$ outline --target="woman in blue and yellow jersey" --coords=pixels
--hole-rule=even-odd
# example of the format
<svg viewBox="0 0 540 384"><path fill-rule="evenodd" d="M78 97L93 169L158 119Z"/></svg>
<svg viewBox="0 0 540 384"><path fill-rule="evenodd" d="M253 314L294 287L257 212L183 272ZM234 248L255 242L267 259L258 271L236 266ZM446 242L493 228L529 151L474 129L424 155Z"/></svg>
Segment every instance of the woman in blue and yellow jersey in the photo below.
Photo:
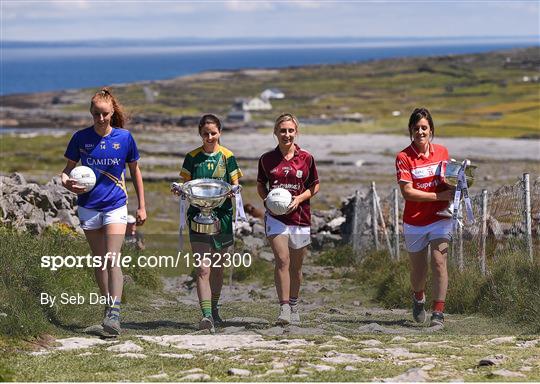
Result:
<svg viewBox="0 0 540 384"><path fill-rule="evenodd" d="M221 122L215 115L207 114L200 119L198 128L202 141L202 146L192 151L186 155L180 174L184 182L196 179L206 178L217 179L236 185L242 173L232 152L226 148L220 145L221 128ZM214 330L214 324L222 323L218 310L218 302L220 297L223 281L223 266L212 261L211 266L202 265L197 268L197 292L203 316L199 324L200 329ZM195 233L190 228L190 241L193 254L211 253L213 255L217 253L223 254L234 242L232 220L233 211L231 198L227 198L223 204L214 211L220 221L220 233L216 235L210 235ZM190 222L200 211L191 205L186 215Z"/></svg>
<svg viewBox="0 0 540 384"><path fill-rule="evenodd" d="M130 132L123 128L126 119L122 108L108 89L104 88L91 99L90 110L94 122L93 126L76 132L71 139L64 155L67 160L67 164L61 175L63 186L78 195L78 215L93 256L101 257L107 268L95 267L95 276L102 295L107 297L107 303L103 325L104 330L112 334L120 334L120 305L123 288L123 276L118 260L126 229L127 219L127 195L124 176L126 165L129 167L138 201L136 216L138 225L144 224L146 216L142 175L137 162L139 155L136 144ZM86 193L84 188L76 184L76 180L70 179L69 174L79 161L85 166L89 167L95 172L96 182L95 187Z"/></svg>

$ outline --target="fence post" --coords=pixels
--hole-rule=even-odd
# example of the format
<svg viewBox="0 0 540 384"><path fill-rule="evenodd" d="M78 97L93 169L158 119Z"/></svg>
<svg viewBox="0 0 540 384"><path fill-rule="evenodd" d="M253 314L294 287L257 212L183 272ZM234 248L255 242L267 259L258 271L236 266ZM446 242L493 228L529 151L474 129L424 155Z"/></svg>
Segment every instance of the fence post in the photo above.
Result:
<svg viewBox="0 0 540 384"><path fill-rule="evenodd" d="M481 243L480 266L481 271L484 276L486 273L486 253L485 255L486 250L487 228L487 190L483 189L482 192L482 212Z"/></svg>
<svg viewBox="0 0 540 384"><path fill-rule="evenodd" d="M399 260L400 259L400 255L399 232L399 208L398 191L395 187L394 190L394 197L393 202L394 200L393 208L394 230L394 241L395 251L394 249L395 260Z"/></svg>
<svg viewBox="0 0 540 384"><path fill-rule="evenodd" d="M530 178L528 173L523 173L523 187L524 209L525 207L524 213L525 217L524 217L526 233L526 241L528 256L530 261L533 262L532 232L531 208L530 191Z"/></svg>
<svg viewBox="0 0 540 384"><path fill-rule="evenodd" d="M463 243L463 225L458 225L457 231L458 233L459 250L458 253L458 267L461 273L462 272L464 271L464 264ZM462 212L462 204L460 200L458 210L458 216L460 216Z"/></svg>
<svg viewBox="0 0 540 384"><path fill-rule="evenodd" d="M358 190L355 192L355 196L353 200L353 220L351 232L351 236L353 252L357 255L358 250L359 224L358 212L359 208L358 209L359 203L359 196L360 192Z"/></svg>
<svg viewBox="0 0 540 384"><path fill-rule="evenodd" d="M372 206L372 210L371 214L372 220L371 222L372 226L372 231L374 239L375 248L377 251L379 250L378 233L377 207L376 197L375 186L375 182L371 182L371 188Z"/></svg>
<svg viewBox="0 0 540 384"><path fill-rule="evenodd" d="M451 262L455 264L456 265L458 264L457 255L457 231L455 231L452 233L451 244L451 249L450 258Z"/></svg>
<svg viewBox="0 0 540 384"><path fill-rule="evenodd" d="M385 223L385 222L382 210L380 204L380 200L378 195L374 189L376 200L375 198L376 203L376 207L379 214L379 217L380 221L387 247L389 253L391 258L394 259L393 249L392 248Z"/></svg>

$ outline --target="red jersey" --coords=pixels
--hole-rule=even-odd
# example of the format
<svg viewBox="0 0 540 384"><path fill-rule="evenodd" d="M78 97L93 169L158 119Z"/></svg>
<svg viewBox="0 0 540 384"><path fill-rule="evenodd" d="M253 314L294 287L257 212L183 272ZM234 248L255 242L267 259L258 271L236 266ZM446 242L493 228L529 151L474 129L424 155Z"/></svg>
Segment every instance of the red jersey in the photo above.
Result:
<svg viewBox="0 0 540 384"><path fill-rule="evenodd" d="M396 165L397 179L398 183L403 182L413 182L413 188L428 192L440 192L449 188L442 182L441 175L441 167L443 161L449 160L448 150L443 146L430 143L429 154L427 157L423 154L419 154L412 142L412 144L397 154ZM446 218L436 214L437 212L446 209L449 201L419 202L406 200L403 216L403 221L408 224L416 226L425 226Z"/></svg>
<svg viewBox="0 0 540 384"><path fill-rule="evenodd" d="M298 145L294 144L295 148L294 155L290 160L286 160L277 146L274 150L265 153L259 158L257 181L268 186L270 190L277 188L285 188L294 196L298 196L314 185L319 184L318 174L313 156L308 152L300 148ZM311 226L310 204L309 199L302 202L297 209L286 215L274 215L268 212L286 225L305 226Z"/></svg>

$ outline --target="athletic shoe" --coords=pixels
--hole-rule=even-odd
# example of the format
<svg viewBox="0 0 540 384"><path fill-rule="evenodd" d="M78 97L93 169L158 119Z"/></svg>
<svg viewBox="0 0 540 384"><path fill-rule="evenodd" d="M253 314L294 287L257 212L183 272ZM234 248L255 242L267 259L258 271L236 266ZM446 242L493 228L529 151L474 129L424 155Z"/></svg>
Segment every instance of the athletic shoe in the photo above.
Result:
<svg viewBox="0 0 540 384"><path fill-rule="evenodd" d="M287 304L283 304L285 305L280 305L280 312L276 322L279 325L287 325L291 323L291 307Z"/></svg>
<svg viewBox="0 0 540 384"><path fill-rule="evenodd" d="M416 300L413 293L413 311L412 309L413 317L414 321L418 323L424 323L426 320L426 312L424 307L425 303L425 296L424 299L420 301Z"/></svg>
<svg viewBox="0 0 540 384"><path fill-rule="evenodd" d="M300 324L300 320L299 309L298 305L293 305L295 306L290 306L291 316L290 314L291 324L298 325Z"/></svg>
<svg viewBox="0 0 540 384"><path fill-rule="evenodd" d="M444 314L441 312L434 311L431 316L430 325L431 327L438 326L444 326Z"/></svg>
<svg viewBox="0 0 540 384"><path fill-rule="evenodd" d="M119 335L121 331L120 320L119 316L114 314L113 314L109 311L104 319L102 323L103 329L110 334L115 335Z"/></svg>
<svg viewBox="0 0 540 384"><path fill-rule="evenodd" d="M222 326L224 322L222 318L220 317L218 308L214 308L213 310L212 308L212 317L215 325L218 326Z"/></svg>
<svg viewBox="0 0 540 384"><path fill-rule="evenodd" d="M206 316L201 319L199 323L199 330L208 330L212 333L214 333L215 332L214 323L212 316Z"/></svg>

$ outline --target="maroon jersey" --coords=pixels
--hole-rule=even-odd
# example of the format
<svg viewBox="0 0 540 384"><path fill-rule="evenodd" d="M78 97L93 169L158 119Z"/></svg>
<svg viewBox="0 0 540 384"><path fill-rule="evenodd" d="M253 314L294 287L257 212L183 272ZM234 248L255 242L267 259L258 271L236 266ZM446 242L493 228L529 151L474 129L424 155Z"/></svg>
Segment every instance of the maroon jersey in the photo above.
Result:
<svg viewBox="0 0 540 384"><path fill-rule="evenodd" d="M313 156L308 152L300 148L298 145L294 144L295 148L294 155L290 160L286 160L277 146L274 150L264 153L259 160L257 181L267 185L269 190L276 188L285 188L294 196L298 196L314 185L319 183L318 174ZM310 204L309 199L301 203L295 211L285 215L274 215L268 212L282 222L287 225L304 226L311 226Z"/></svg>

